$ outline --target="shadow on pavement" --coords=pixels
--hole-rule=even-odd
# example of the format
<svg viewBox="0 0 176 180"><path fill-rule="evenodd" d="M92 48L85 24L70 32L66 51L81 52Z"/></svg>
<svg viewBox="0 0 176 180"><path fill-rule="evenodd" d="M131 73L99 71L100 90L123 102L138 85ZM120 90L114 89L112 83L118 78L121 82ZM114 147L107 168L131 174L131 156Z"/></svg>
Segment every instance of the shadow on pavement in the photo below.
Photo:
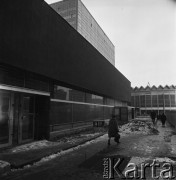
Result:
<svg viewBox="0 0 176 180"><path fill-rule="evenodd" d="M121 155L109 155L107 156L106 154L109 150L109 148L105 148L105 149L97 153L96 154L79 165L80 168L84 168L95 171L96 172L103 175L106 172L104 171L109 171L111 169L113 171L114 171L113 167L114 167L118 160L120 159L120 161L117 167L120 172L124 172L122 171L124 170L131 159L131 157L129 157ZM115 172L113 173L117 175Z"/></svg>

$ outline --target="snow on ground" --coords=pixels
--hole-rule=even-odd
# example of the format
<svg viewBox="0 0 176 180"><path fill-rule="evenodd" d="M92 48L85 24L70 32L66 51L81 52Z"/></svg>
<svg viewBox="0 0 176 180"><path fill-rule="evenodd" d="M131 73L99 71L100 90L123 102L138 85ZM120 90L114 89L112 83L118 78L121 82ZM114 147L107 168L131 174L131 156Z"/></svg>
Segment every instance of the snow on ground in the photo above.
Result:
<svg viewBox="0 0 176 180"><path fill-rule="evenodd" d="M91 132L87 133L75 135L70 136L61 138L57 141L53 142L54 141L43 140L29 143L15 147L9 150L9 152L13 153L17 153L19 152L32 150L36 149L40 149L42 148L55 146L64 144L65 143L74 144L82 140L90 138L97 136L97 135L101 133L100 132L94 133L89 133Z"/></svg>
<svg viewBox="0 0 176 180"><path fill-rule="evenodd" d="M60 145L64 143L74 144L82 140L96 136L101 133L99 132L88 132L86 133L81 133L76 135L65 137L62 138L57 141L53 142L52 141L44 140L33 142L15 147L9 150L9 152L16 153L20 152L25 151L49 147ZM136 120L130 121L130 122L124 125L120 126L120 128L119 128L121 136L125 136L131 134L143 134L148 135L146 134L151 134L151 130L153 129L152 123L149 121L142 121L138 119Z"/></svg>
<svg viewBox="0 0 176 180"><path fill-rule="evenodd" d="M175 165L176 163L176 161L174 161L167 157L163 157L163 158L158 157L154 159L157 161L155 162L166 163L164 162L168 163L172 163L170 164Z"/></svg>
<svg viewBox="0 0 176 180"><path fill-rule="evenodd" d="M4 168L8 166L9 166L11 165L7 162L0 160L0 168Z"/></svg>
<svg viewBox="0 0 176 180"><path fill-rule="evenodd" d="M51 161L51 160L64 155L72 152L75 150L80 149L82 147L84 147L90 145L90 144L98 142L102 140L103 139L94 139L92 140L87 142L81 145L79 145L75 147L62 151L58 152L59 153L52 154L43 158L35 163L33 164L31 164L27 165L22 168L16 169L11 169L11 171L16 172L14 171L19 171L25 169L30 168L34 166L39 166L44 163L50 161ZM102 136L100 137L104 139L104 136L107 136L105 135Z"/></svg>
<svg viewBox="0 0 176 180"><path fill-rule="evenodd" d="M36 149L38 149L51 146L55 146L59 144L58 142L53 142L45 140L40 140L42 141L38 141L29 143L15 147L9 150L9 152L15 153L25 151Z"/></svg>
<svg viewBox="0 0 176 180"><path fill-rule="evenodd" d="M98 131L97 133L93 133L83 134L79 134L72 136L64 137L57 141L60 142L66 142L70 144L73 144L81 140L82 140L94 137L98 135L99 134L100 134Z"/></svg>

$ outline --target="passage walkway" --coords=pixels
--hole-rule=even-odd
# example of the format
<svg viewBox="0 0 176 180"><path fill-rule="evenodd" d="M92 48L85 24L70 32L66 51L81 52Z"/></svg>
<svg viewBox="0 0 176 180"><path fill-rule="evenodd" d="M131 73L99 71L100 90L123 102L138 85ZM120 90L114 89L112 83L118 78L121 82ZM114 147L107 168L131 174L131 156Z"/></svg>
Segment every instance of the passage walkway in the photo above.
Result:
<svg viewBox="0 0 176 180"><path fill-rule="evenodd" d="M167 124L165 128L162 127L159 120L155 128L159 131L152 131L155 133L149 135L137 133L138 134L133 133L125 135L122 134L121 142L118 146L113 140L110 147L107 144L107 140L108 138L106 134L94 140L74 149L72 151L64 153L62 155L48 161L44 161L25 168L21 170L19 170L12 172L6 176L4 176L0 179L23 179L28 180L33 179L33 180L37 179L56 180L60 179L65 180L77 180L81 179L90 180L97 180L103 179L103 174L104 170L103 163L103 159L109 157L115 157L117 158L122 157L125 159L123 167L121 170L125 171L125 167L129 162L134 163L138 165L149 162L150 164L155 159L161 163L168 162L172 162L175 170L176 150L176 136L174 130ZM151 173L148 168L147 173L147 180L151 180ZM151 122L150 118L145 120L146 121ZM158 175L160 172L159 168L157 171ZM173 173L176 175L176 172Z"/></svg>

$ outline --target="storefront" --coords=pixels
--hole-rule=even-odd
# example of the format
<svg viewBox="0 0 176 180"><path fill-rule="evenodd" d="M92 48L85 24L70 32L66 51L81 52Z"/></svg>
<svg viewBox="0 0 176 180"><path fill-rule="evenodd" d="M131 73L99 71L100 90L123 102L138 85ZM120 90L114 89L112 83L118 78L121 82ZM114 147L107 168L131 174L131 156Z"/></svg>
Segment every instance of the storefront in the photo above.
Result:
<svg viewBox="0 0 176 180"><path fill-rule="evenodd" d="M0 29L0 130L0 147L24 143L34 140L43 139L49 139L50 135L62 130L80 127L89 123L91 126L94 119L104 119L110 117L113 106L126 106L130 100L130 81L110 63L90 44L43 0L30 0L26 1L22 0L2 0L0 8L0 19L3 25Z"/></svg>

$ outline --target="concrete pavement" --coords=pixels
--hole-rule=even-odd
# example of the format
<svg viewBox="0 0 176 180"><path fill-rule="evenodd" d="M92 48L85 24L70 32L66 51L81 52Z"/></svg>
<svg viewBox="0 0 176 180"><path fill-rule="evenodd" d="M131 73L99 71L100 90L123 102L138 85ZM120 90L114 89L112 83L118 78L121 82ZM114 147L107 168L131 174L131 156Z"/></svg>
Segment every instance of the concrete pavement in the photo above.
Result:
<svg viewBox="0 0 176 180"><path fill-rule="evenodd" d="M107 145L107 134L100 137L96 139L76 147L70 151L69 150L52 159L48 158L48 161L40 161L31 166L30 165L20 170L16 170L11 172L5 176L2 176L1 179L38 179L59 179L66 180L71 179L75 180L84 179L86 180L91 179L103 179L103 159L106 157L123 157L126 164L130 162L138 163L139 164L145 162L152 162L154 158L162 162L170 160L169 161L175 162L173 158L176 158L176 136L175 136L172 128L167 124L165 128L161 127L161 123L158 121L156 128L160 133L147 135L143 134L134 134L134 133L126 135L121 138L121 143L118 145L112 141L111 147ZM147 180L151 179L151 175L149 171L148 173Z"/></svg>

